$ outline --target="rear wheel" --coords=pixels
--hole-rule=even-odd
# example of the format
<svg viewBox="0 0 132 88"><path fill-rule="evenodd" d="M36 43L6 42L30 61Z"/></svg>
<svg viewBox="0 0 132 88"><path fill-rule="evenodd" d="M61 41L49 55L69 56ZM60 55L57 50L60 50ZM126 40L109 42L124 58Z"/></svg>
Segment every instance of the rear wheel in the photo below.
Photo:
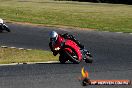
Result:
<svg viewBox="0 0 132 88"><path fill-rule="evenodd" d="M6 27L5 26L5 30L8 32L10 32L10 29Z"/></svg>
<svg viewBox="0 0 132 88"><path fill-rule="evenodd" d="M9 27L4 24L3 25L3 29L7 31L8 32L10 32L10 29L8 28Z"/></svg>
<svg viewBox="0 0 132 88"><path fill-rule="evenodd" d="M87 63L92 63L93 61L93 57L89 54L87 54L85 61Z"/></svg>

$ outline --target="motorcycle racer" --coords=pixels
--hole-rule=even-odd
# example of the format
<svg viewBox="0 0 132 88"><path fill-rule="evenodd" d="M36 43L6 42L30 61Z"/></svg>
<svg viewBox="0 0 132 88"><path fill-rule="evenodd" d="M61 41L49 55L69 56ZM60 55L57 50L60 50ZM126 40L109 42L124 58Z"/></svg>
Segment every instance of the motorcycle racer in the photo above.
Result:
<svg viewBox="0 0 132 88"><path fill-rule="evenodd" d="M0 18L0 32L2 32L4 30L8 31L9 33L10 31L10 30L6 24L5 25L3 19Z"/></svg>
<svg viewBox="0 0 132 88"><path fill-rule="evenodd" d="M59 34L55 31L51 31L49 35L50 37L50 41L49 46L51 50L52 51L54 56L55 56L59 53L54 50L53 49L55 43L57 43L57 42L60 38L69 39L75 42L80 48L80 49L84 49L84 45L81 44L74 36L67 33L63 34Z"/></svg>
<svg viewBox="0 0 132 88"><path fill-rule="evenodd" d="M0 17L0 32L2 32L3 26L3 21Z"/></svg>

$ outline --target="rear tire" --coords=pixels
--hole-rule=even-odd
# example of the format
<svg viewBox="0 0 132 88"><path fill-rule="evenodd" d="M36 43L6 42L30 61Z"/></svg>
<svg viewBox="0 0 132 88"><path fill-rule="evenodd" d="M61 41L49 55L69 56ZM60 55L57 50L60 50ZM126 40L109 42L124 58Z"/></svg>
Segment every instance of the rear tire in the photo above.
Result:
<svg viewBox="0 0 132 88"><path fill-rule="evenodd" d="M85 60L86 63L93 63L93 58L91 57L87 58Z"/></svg>
<svg viewBox="0 0 132 88"><path fill-rule="evenodd" d="M93 61L93 60L92 56L87 55L87 58L85 60L86 63L92 63Z"/></svg>
<svg viewBox="0 0 132 88"><path fill-rule="evenodd" d="M6 27L5 29L7 32L11 32L9 28Z"/></svg>
<svg viewBox="0 0 132 88"><path fill-rule="evenodd" d="M11 32L9 28L7 26L3 25L4 30L8 31L6 32Z"/></svg>

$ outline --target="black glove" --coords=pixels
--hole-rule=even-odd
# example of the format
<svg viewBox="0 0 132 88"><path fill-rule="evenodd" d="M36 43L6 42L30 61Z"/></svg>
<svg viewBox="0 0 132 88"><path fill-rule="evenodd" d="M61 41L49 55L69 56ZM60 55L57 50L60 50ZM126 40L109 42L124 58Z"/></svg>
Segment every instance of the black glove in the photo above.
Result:
<svg viewBox="0 0 132 88"><path fill-rule="evenodd" d="M54 51L53 54L55 56L59 53Z"/></svg>
<svg viewBox="0 0 132 88"><path fill-rule="evenodd" d="M64 37L66 39L69 37L68 33L66 33L61 36Z"/></svg>

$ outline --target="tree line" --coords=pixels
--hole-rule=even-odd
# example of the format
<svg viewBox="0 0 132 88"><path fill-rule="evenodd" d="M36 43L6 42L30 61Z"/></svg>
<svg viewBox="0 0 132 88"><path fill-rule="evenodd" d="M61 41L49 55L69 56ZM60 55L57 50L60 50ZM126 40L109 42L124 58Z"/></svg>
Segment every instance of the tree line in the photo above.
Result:
<svg viewBox="0 0 132 88"><path fill-rule="evenodd" d="M76 1L85 2L89 2L102 3L109 3L122 4L132 4L132 0L65 0L68 1ZM65 1L63 0L58 0L61 1Z"/></svg>

